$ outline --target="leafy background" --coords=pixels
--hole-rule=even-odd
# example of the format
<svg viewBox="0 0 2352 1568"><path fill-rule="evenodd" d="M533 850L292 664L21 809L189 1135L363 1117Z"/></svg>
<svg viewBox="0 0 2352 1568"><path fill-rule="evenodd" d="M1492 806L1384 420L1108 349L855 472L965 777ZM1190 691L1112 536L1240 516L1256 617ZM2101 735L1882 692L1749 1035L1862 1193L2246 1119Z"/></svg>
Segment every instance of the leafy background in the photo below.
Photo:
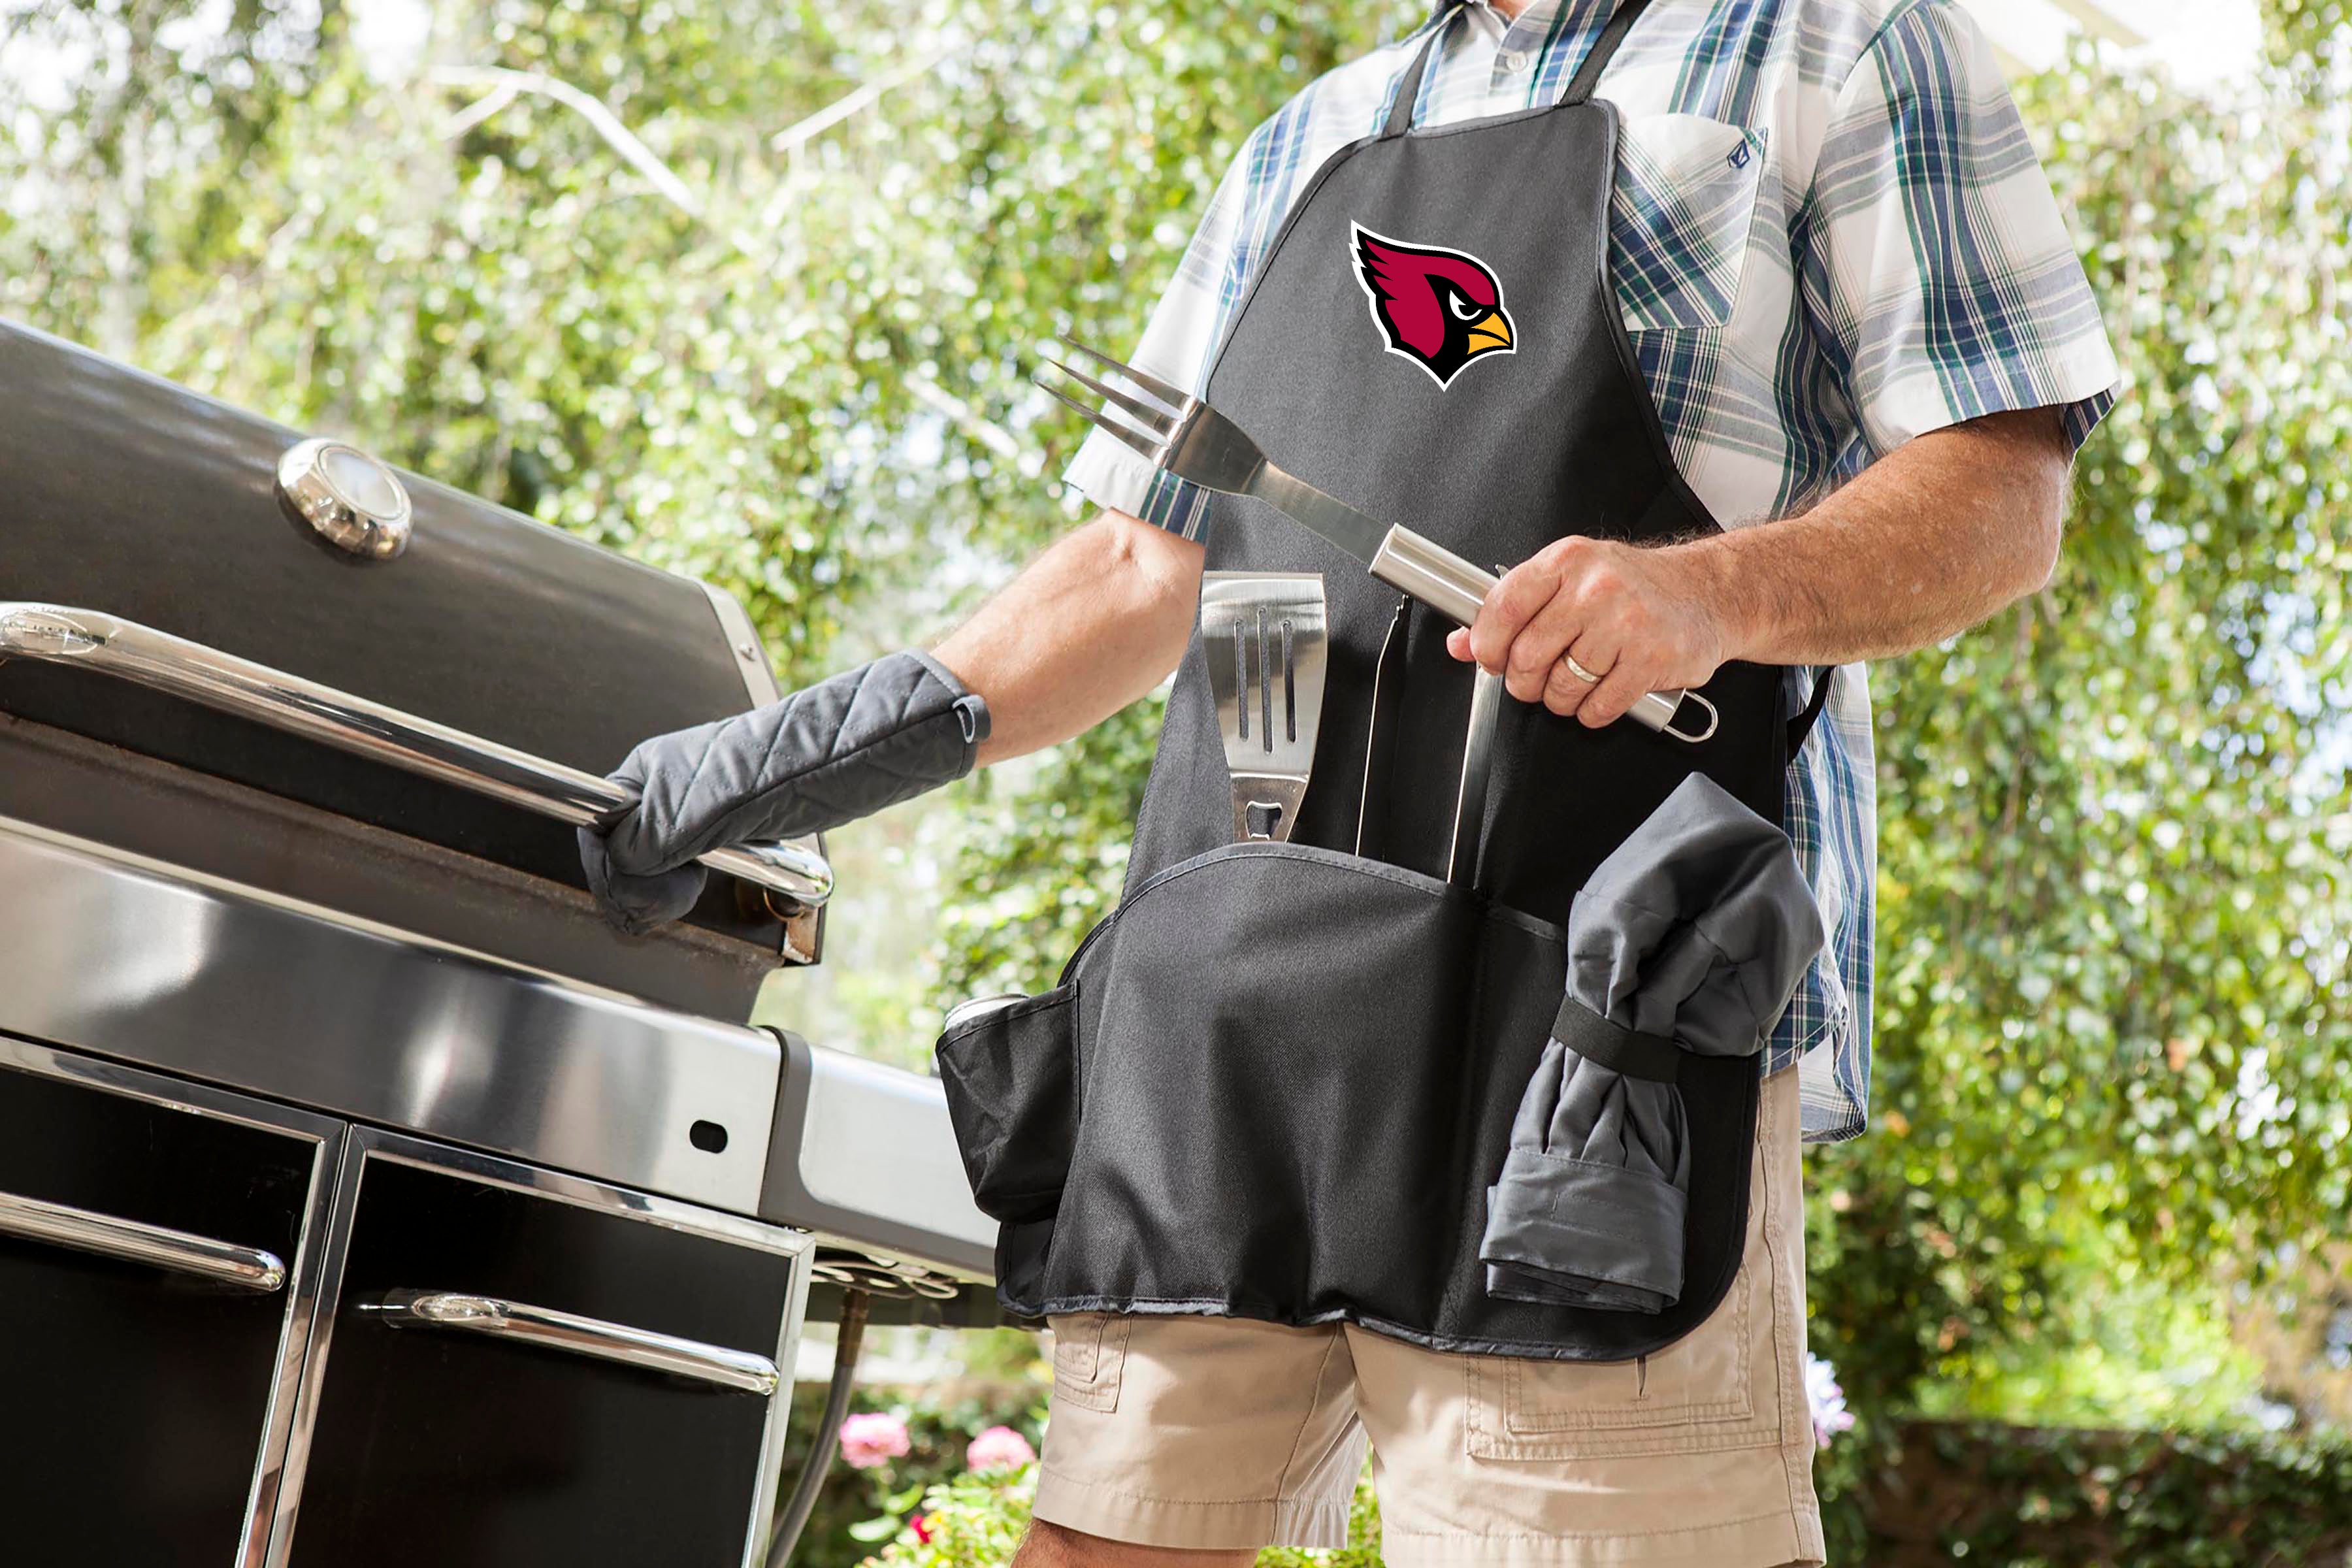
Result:
<svg viewBox="0 0 2352 1568"><path fill-rule="evenodd" d="M1078 432L1024 383L1043 335L1072 321L1111 343L1131 340L1214 177L1246 130L1313 74L1409 23L1411 1L1050 0L990 5L930 0L111 0L0 4L0 311L300 427L351 435L386 458L744 596L789 681L940 632L1079 514L1054 480ZM2199 96L2090 48L2016 86L2101 295L2129 386L2082 458L2066 556L2051 587L1976 631L1881 668L1882 914L1875 1120L1868 1137L1809 1157L1813 1333L1864 1417L1823 1482L1860 1489L1924 1418L2333 1439L2352 1412L2352 891L2348 891L2352 561L2352 53L2342 0L2268 0L2268 58L2256 80ZM822 971L779 977L762 1009L825 1042L919 1066L943 1005L966 994L1038 987L1115 893L1157 713L1148 701L1080 742L835 836L845 885Z"/></svg>

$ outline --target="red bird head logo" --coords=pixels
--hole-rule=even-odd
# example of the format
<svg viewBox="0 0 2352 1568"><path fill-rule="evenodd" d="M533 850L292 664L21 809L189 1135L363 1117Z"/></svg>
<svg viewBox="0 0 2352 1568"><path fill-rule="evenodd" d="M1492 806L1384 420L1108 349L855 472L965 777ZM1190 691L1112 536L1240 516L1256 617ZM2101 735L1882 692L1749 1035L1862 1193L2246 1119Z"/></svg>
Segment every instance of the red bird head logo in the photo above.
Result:
<svg viewBox="0 0 2352 1568"><path fill-rule="evenodd" d="M1378 235L1360 225L1353 225L1357 277L1390 351L1412 360L1443 388L1475 357L1514 352L1513 326L1504 309L1500 283L1484 263L1465 252L1441 247L1407 245Z"/></svg>

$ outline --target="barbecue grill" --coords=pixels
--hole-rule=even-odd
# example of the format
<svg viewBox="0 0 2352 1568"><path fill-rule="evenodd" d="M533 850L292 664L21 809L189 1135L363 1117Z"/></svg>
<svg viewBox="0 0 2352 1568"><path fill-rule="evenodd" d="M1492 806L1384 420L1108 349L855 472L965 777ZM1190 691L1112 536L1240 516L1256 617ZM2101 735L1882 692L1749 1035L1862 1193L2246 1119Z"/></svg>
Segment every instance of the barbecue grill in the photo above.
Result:
<svg viewBox="0 0 2352 1568"><path fill-rule="evenodd" d="M818 962L833 874L817 840L725 850L689 918L645 939L613 932L582 886L573 833L629 804L604 777L635 741L774 700L766 653L736 602L378 461L356 447L291 431L19 326L0 331L0 1482L15 1561L236 1567L751 1563L764 1549L800 1326L854 1289L937 1322L989 1321L992 1226L972 1207L936 1082L745 1022L771 973Z"/></svg>

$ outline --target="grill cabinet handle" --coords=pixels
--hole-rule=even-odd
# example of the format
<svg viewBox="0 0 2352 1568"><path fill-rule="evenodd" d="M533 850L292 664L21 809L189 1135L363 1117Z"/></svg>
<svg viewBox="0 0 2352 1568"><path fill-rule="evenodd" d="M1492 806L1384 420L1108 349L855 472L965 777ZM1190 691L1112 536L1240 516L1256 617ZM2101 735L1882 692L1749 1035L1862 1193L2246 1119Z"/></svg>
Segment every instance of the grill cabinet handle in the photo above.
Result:
<svg viewBox="0 0 2352 1568"><path fill-rule="evenodd" d="M425 1327L488 1335L685 1378L723 1389L771 1396L779 1384L778 1368L769 1358L544 1308L480 1295L403 1289L391 1292L379 1303L363 1307L394 1326Z"/></svg>
<svg viewBox="0 0 2352 1568"><path fill-rule="evenodd" d="M14 657L89 668L577 826L606 826L635 805L636 797L608 780L101 612L32 602L0 602L0 660ZM812 910L829 901L835 880L828 860L814 844L785 842L725 847L704 854L699 861Z"/></svg>
<svg viewBox="0 0 2352 1568"><path fill-rule="evenodd" d="M282 1260L269 1251L236 1246L177 1230L16 1194L0 1193L0 1233L196 1277L262 1293L275 1292L283 1286L288 1272Z"/></svg>

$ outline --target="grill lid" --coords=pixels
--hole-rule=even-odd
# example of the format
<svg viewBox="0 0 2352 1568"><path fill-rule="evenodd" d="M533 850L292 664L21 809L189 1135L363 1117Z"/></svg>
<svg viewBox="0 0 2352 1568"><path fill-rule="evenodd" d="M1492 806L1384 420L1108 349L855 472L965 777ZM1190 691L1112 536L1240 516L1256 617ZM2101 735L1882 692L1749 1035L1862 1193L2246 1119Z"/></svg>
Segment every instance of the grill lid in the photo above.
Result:
<svg viewBox="0 0 2352 1568"><path fill-rule="evenodd" d="M8 510L0 552L0 710L573 889L582 887L572 826L625 805L603 777L640 738L739 712L774 690L755 636L733 601L431 480L395 473L346 443L312 439L20 326L0 322L0 488ZM829 875L814 843L741 858L728 867L761 886L716 876L692 923L774 952L812 959Z"/></svg>

